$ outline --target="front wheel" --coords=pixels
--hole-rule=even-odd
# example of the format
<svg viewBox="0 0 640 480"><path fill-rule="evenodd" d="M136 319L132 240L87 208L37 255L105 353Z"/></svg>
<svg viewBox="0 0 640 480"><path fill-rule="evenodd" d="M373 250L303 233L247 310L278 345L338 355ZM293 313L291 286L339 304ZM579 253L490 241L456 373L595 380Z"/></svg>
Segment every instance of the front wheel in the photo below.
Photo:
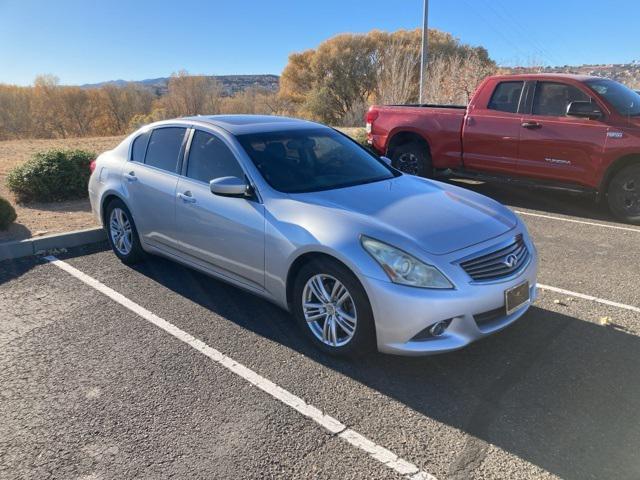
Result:
<svg viewBox="0 0 640 480"><path fill-rule="evenodd" d="M293 299L293 313L304 332L317 347L330 354L357 356L375 349L375 330L372 311L366 292L354 274L338 262L324 259L311 262L302 267L295 280Z"/></svg>
<svg viewBox="0 0 640 480"><path fill-rule="evenodd" d="M635 164L624 168L613 177L609 185L607 193L607 198L610 209L615 216L626 222L638 225L640 225L640 164Z"/></svg>

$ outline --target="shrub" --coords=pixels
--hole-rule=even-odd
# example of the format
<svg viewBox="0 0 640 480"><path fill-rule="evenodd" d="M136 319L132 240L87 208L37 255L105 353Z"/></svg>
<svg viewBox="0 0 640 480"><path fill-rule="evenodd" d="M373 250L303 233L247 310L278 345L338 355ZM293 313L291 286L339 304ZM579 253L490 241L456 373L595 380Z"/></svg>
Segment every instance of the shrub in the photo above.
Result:
<svg viewBox="0 0 640 480"><path fill-rule="evenodd" d="M56 201L87 197L88 180L90 175L89 163L95 158L95 153L79 150L50 150L37 153L27 162L14 168L7 177L7 185L20 202L42 201L40 202Z"/></svg>
<svg viewBox="0 0 640 480"><path fill-rule="evenodd" d="M0 230L6 230L12 222L14 222L17 217L15 210L11 204L7 200L0 196Z"/></svg>

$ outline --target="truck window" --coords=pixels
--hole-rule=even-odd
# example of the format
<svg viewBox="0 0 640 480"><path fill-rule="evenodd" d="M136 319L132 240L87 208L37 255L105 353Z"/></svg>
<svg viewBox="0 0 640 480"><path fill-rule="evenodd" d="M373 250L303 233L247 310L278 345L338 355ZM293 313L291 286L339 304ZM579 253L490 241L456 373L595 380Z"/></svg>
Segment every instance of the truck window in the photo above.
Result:
<svg viewBox="0 0 640 480"><path fill-rule="evenodd" d="M533 103L532 114L536 115L551 116L566 116L566 111L569 104L574 101L591 101L590 97L577 88L571 85L561 83L549 82L537 82Z"/></svg>
<svg viewBox="0 0 640 480"><path fill-rule="evenodd" d="M496 87L488 105L488 109L511 113L517 113L524 82L522 81L510 81L508 82L501 82Z"/></svg>

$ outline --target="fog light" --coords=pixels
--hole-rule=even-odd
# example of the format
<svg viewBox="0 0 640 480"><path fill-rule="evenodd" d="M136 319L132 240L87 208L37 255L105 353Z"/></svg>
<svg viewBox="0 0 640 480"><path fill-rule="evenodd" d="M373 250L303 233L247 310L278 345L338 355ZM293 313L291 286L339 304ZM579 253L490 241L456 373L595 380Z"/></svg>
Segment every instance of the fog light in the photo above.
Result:
<svg viewBox="0 0 640 480"><path fill-rule="evenodd" d="M412 341L423 341L436 338L442 336L450 325L453 319L444 320L436 323L422 330L412 338Z"/></svg>
<svg viewBox="0 0 640 480"><path fill-rule="evenodd" d="M438 322L433 325L429 328L429 332L431 336L436 337L443 335L451 322L450 318L449 320Z"/></svg>

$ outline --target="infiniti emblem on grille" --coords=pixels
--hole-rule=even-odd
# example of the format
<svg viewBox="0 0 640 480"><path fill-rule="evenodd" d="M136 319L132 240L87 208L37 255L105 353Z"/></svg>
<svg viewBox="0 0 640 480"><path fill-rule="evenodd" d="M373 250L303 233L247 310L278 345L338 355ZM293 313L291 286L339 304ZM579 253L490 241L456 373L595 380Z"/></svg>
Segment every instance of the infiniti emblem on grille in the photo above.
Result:
<svg viewBox="0 0 640 480"><path fill-rule="evenodd" d="M518 261L518 257L514 254L511 254L507 256L503 262L505 266L509 268L513 268L517 265Z"/></svg>

